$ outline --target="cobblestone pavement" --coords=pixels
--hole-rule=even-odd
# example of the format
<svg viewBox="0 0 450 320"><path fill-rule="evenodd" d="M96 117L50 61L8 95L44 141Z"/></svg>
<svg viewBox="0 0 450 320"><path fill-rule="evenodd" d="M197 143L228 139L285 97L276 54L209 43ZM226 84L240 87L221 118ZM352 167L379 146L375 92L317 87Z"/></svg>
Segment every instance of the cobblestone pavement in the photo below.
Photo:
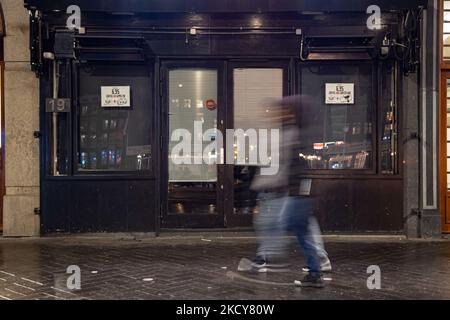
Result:
<svg viewBox="0 0 450 320"><path fill-rule="evenodd" d="M450 299L450 241L409 241L398 239L355 239L327 238L327 247L333 262L334 272L328 276L325 289L298 289L293 284L294 280L302 277L303 256L297 251L296 243L292 243L289 259L293 266L289 272L281 274L249 274L237 272L237 265L242 257L253 257L256 246L255 237L235 235L224 237L212 234L164 236L159 238L105 237L64 237L20 240L0 239L0 300L31 299L134 299L221 300L233 299L257 300L356 299ZM367 269L371 264L380 266L382 274L382 289L373 291L367 289ZM72 291L67 288L67 267L74 264L81 268L81 290Z"/></svg>

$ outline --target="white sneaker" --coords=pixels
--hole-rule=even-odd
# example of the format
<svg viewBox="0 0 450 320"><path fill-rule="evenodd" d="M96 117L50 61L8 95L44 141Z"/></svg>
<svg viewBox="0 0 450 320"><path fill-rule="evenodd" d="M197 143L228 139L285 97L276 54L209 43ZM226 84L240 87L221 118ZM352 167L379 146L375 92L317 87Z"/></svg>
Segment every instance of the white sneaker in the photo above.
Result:
<svg viewBox="0 0 450 320"><path fill-rule="evenodd" d="M321 267L321 272L326 273L331 273L332 271L332 266L330 260L325 261L327 262L322 263L320 267ZM309 273L310 271L309 267L305 267L301 269L303 270L302 271L306 273Z"/></svg>

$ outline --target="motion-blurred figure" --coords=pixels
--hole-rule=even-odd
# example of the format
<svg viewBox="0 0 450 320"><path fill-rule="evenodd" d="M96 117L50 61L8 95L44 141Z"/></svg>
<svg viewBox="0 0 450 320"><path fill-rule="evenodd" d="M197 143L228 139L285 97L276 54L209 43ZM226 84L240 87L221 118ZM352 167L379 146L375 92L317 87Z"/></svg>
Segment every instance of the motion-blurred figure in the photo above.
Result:
<svg viewBox="0 0 450 320"><path fill-rule="evenodd" d="M283 270L288 266L282 261L285 261L287 242L286 233L291 230L295 235L306 256L307 265L303 270L309 274L295 283L303 287L323 287L322 272L331 271L331 264L323 244L320 229L314 214L315 198L310 184L306 190L299 190L302 183L300 177L301 163L299 158L300 142L299 130L303 130L300 126L300 96L286 98L280 102L278 107L272 109L272 117L276 117L282 124L280 135L280 166L278 174L271 176L257 175L251 188L259 193L258 197L260 210L254 221L259 243L256 257L251 266L251 271L264 272L274 272Z"/></svg>
<svg viewBox="0 0 450 320"><path fill-rule="evenodd" d="M254 225L259 241L256 257L252 265L252 270L259 272L275 272L284 270L287 266L283 263L285 260L287 245L286 233L287 231L287 222L283 213L287 204L289 189L289 184L290 168L294 149L293 147L298 139L298 130L291 112L279 104L270 108L270 113L271 121L281 125L279 147L280 160L278 173L275 175L257 175L252 184L251 188L258 192L259 213L254 217Z"/></svg>

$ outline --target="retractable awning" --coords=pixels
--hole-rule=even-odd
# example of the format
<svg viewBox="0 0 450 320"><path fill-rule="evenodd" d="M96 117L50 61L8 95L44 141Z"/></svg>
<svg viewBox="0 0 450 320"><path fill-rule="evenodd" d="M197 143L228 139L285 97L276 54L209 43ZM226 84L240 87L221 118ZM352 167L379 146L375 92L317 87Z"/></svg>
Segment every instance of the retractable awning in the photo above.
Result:
<svg viewBox="0 0 450 320"><path fill-rule="evenodd" d="M104 12L157 13L184 13L188 12L207 13L263 12L365 12L369 6L376 4L384 11L400 10L411 9L427 5L428 0L379 0L375 1L371 0L93 0L24 0L25 6L29 9L38 9L42 11L64 10L71 5L78 5L83 11Z"/></svg>

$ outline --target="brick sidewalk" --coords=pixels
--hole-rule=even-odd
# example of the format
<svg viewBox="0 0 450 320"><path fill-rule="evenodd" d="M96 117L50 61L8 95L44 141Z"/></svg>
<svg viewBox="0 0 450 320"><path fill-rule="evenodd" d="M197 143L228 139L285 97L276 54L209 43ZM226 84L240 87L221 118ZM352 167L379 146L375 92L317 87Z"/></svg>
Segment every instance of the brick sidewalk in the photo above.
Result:
<svg viewBox="0 0 450 320"><path fill-rule="evenodd" d="M353 239L327 238L327 248L334 264L334 273L327 276L327 286L323 289L298 289L293 284L293 280L302 278L301 267L304 261L295 244L292 244L289 259L293 266L290 272L281 274L255 275L236 272L241 257L253 257L256 246L255 238L243 236L218 237L211 234L205 238L197 235L155 238L143 238L139 240L128 237L70 237L18 240L0 239L0 300L13 299L206 299L284 299L446 299L450 299L450 241L416 241L372 239L365 240ZM366 284L368 275L366 271L369 265L379 265L382 272L382 289L375 291L368 290ZM69 275L65 273L69 264L81 267L81 291L67 290L66 282Z"/></svg>

